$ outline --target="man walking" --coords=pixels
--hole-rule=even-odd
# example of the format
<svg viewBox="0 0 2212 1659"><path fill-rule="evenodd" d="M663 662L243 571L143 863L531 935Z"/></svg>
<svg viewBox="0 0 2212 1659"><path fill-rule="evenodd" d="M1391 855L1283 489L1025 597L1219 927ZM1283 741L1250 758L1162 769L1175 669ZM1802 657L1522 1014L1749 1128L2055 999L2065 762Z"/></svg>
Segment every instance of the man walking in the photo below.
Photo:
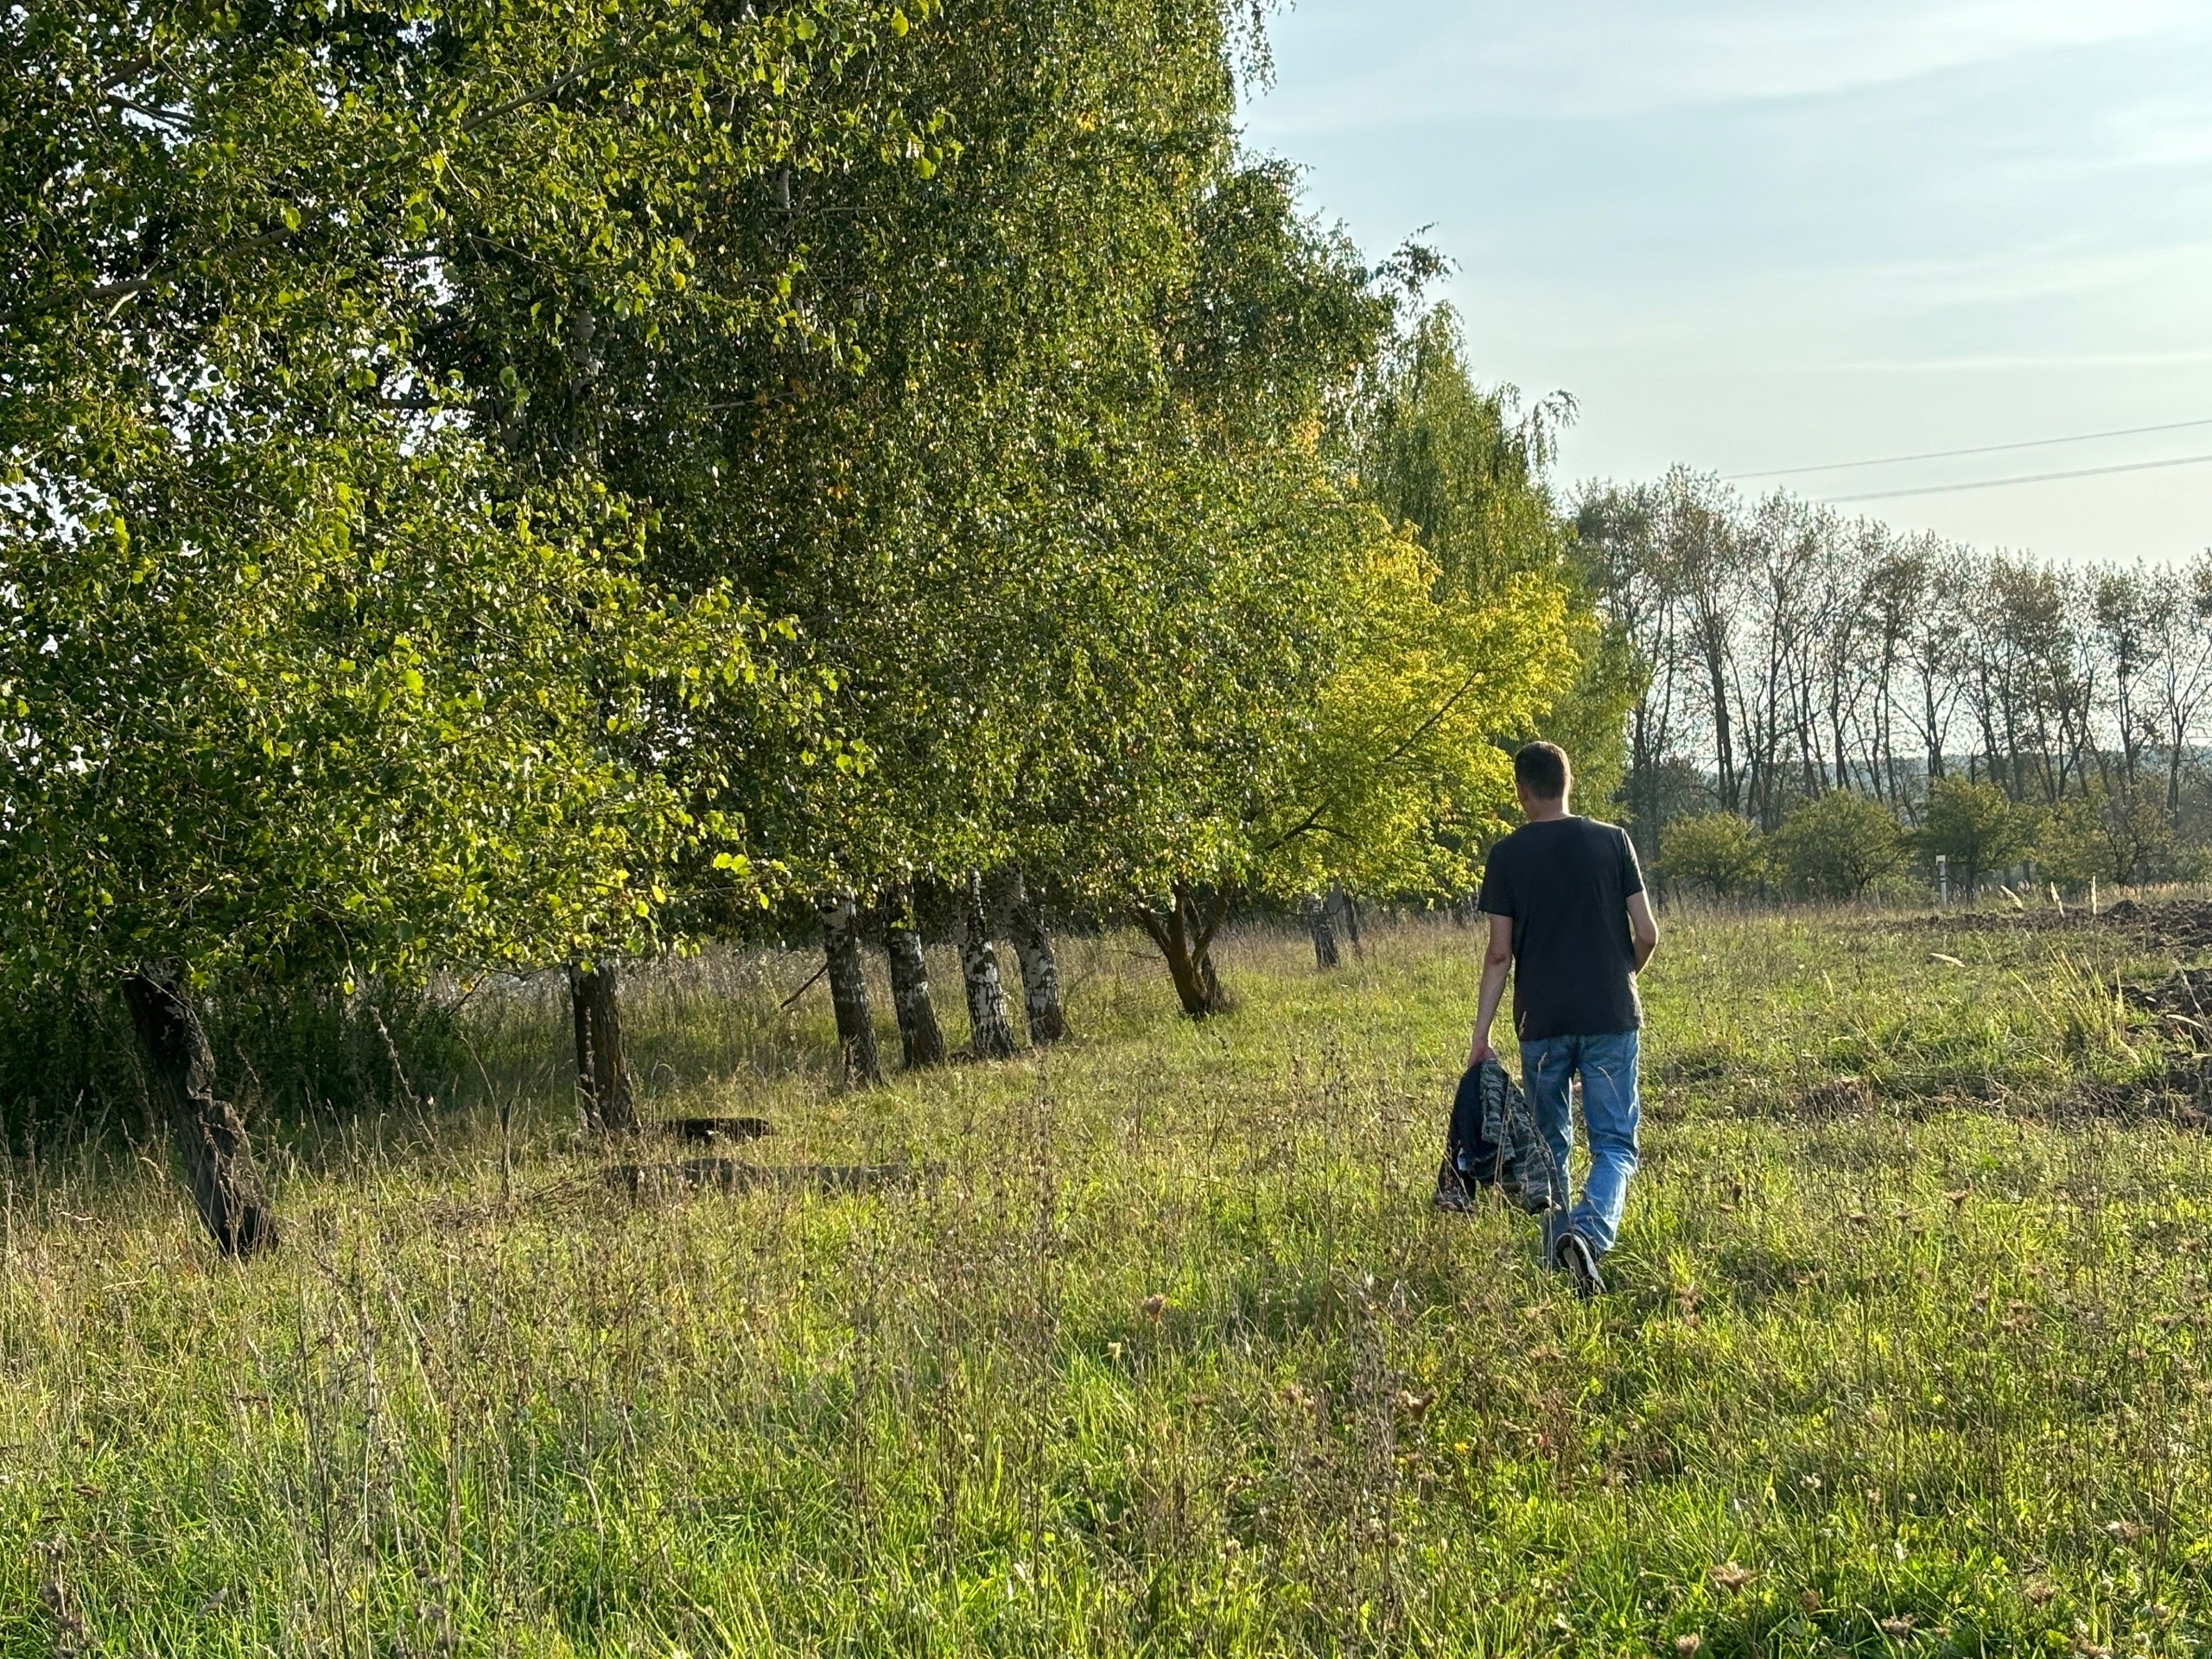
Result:
<svg viewBox="0 0 2212 1659"><path fill-rule="evenodd" d="M1526 822L1491 849L1478 900L1490 929L1469 1065L1492 1056L1489 1038L1510 968L1514 978L1513 1021L1520 1048L1523 1087L1548 1155L1552 1205L1545 1221L1546 1262L1571 1276L1582 1296L1604 1291L1598 1262L1614 1243L1638 1151L1637 1074L1641 1011L1635 978L1656 948L1657 932L1632 844L1621 827L1570 814L1568 758L1557 745L1538 741L1522 747L1514 758L1516 792ZM1591 1159L1581 1198L1570 1208L1567 1172L1573 1138L1570 1085L1579 1076Z"/></svg>

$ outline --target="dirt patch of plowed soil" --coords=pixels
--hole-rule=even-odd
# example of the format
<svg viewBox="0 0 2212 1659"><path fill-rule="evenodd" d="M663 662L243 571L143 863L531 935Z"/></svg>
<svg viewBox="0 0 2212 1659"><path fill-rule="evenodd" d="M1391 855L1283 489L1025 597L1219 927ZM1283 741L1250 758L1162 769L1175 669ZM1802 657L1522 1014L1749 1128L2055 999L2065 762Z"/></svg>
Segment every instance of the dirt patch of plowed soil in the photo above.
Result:
<svg viewBox="0 0 2212 1659"><path fill-rule="evenodd" d="M2124 988L2123 995L2130 1006L2171 1022L2183 1022L2202 1033L2212 1033L2212 968L2183 968L2152 985Z"/></svg>
<svg viewBox="0 0 2212 1659"><path fill-rule="evenodd" d="M2018 931L2047 932L2122 930L2139 935L2147 942L2184 952L2212 950L2212 901L2182 899L2142 902L2124 899L2093 914L2085 907L2038 906L2022 910L1983 910L1942 912L1918 919L1916 925L1929 930L1960 933Z"/></svg>

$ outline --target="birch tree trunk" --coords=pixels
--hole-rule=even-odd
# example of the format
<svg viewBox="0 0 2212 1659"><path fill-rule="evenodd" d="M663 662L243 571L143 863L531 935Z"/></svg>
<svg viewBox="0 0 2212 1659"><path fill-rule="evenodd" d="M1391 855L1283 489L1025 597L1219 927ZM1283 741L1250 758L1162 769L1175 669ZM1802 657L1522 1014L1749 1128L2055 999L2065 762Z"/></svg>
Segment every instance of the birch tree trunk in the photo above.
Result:
<svg viewBox="0 0 2212 1659"><path fill-rule="evenodd" d="M1058 971L1050 940L1041 924L1020 869L1009 869L1005 878L1004 912L1008 935L1015 950L1024 990L1025 1019L1031 1043L1046 1046L1062 1039L1068 1031L1061 1001Z"/></svg>
<svg viewBox="0 0 2212 1659"><path fill-rule="evenodd" d="M125 977L123 991L147 1065L148 1083L156 1107L168 1120L196 1208L224 1254L242 1259L274 1248L278 1241L270 1200L238 1111L213 1094L215 1068L204 1028L177 969L154 966Z"/></svg>
<svg viewBox="0 0 2212 1659"><path fill-rule="evenodd" d="M580 1103L588 1127L603 1133L626 1133L638 1126L632 1087L620 1021L618 969L611 961L588 969L573 962L569 969Z"/></svg>
<svg viewBox="0 0 2212 1659"><path fill-rule="evenodd" d="M922 944L913 924L910 884L902 880L887 888L884 900L885 941L894 1009L900 1035L905 1068L911 1070L942 1064L947 1058L946 1044L934 1008Z"/></svg>
<svg viewBox="0 0 2212 1659"><path fill-rule="evenodd" d="M1005 997L983 903L981 872L970 872L968 878L961 952L963 981L971 1027L970 1054L976 1060L1007 1058L1014 1052L1014 1035L1007 1018Z"/></svg>
<svg viewBox="0 0 2212 1659"><path fill-rule="evenodd" d="M1304 900L1304 909L1314 947L1317 969L1332 970L1340 965L1341 957L1329 903L1325 898L1314 894ZM1455 919L1459 914L1455 906Z"/></svg>
<svg viewBox="0 0 2212 1659"><path fill-rule="evenodd" d="M817 904L823 928L827 974L834 1007L843 1078L849 1086L866 1087L881 1084L883 1076L868 1001L857 927L857 909L855 893L846 887L821 895Z"/></svg>

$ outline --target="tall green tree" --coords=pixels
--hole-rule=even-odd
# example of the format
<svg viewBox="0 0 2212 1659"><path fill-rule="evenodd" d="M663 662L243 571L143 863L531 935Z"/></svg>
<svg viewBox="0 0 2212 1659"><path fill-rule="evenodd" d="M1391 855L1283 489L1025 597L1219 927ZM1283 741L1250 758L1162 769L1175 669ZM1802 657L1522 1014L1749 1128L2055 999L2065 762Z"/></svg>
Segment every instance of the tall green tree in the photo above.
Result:
<svg viewBox="0 0 2212 1659"><path fill-rule="evenodd" d="M1984 876L2000 870L2033 849L2038 838L2039 822L2031 810L2018 804L1997 784L1953 775L1932 782L1916 840L1929 859L1945 857L1963 893L1972 895Z"/></svg>
<svg viewBox="0 0 2212 1659"><path fill-rule="evenodd" d="M763 18L680 3L615 12L569 6L149 10L93 5L21 7L0 22L0 147L10 156L0 211L12 257L0 283L0 741L8 752L0 886L10 977L19 985L122 983L204 1216L224 1248L246 1253L274 1239L267 1196L236 1112L222 1100L195 1007L203 989L634 948L659 936L671 871L702 851L745 869L714 780L729 764L683 741L714 710L720 729L781 734L805 719L814 685L779 662L782 628L728 583L659 584L645 554L651 516L587 465L543 467L488 420L449 352L459 263L487 236L526 234L546 267L592 273L610 320L649 316L656 296L687 289L689 207L714 180L788 157L797 140L778 114L806 78L905 22L893 10L820 4ZM721 327L785 327L776 272L716 313ZM589 358L579 312L541 308L537 331ZM531 389L502 369L511 412Z"/></svg>
<svg viewBox="0 0 2212 1659"><path fill-rule="evenodd" d="M1765 839L1768 868L1783 884L1805 894L1831 899L1859 897L1904 861L1906 842L1897 821L1886 807L1870 796L1847 790L1834 790L1798 805Z"/></svg>
<svg viewBox="0 0 2212 1659"><path fill-rule="evenodd" d="M972 10L918 31L886 69L886 97L938 150L885 149L721 202L714 247L775 238L804 252L793 300L839 343L741 334L687 347L683 364L601 374L598 392L636 414L595 419L600 457L631 494L654 500L661 568L724 575L798 623L805 651L837 683L834 717L855 762L811 788L769 792L753 818L756 853L827 888L1012 861L1096 904L1139 907L1170 937L1191 901L1215 919L1270 834L1305 848L1320 824L1266 826L1310 753L1316 699L1379 633L1372 572L1389 563L1392 533L1336 476L1322 439L1358 372L1389 335L1393 308L1350 249L1300 213L1283 166L1236 156L1224 27L1211 3L1129 9L1068 0ZM1195 983L1211 920L1193 915L1178 976Z"/></svg>
<svg viewBox="0 0 2212 1659"><path fill-rule="evenodd" d="M1745 892L1758 880L1765 863L1766 849L1758 830L1738 814L1714 811L1679 817L1669 823L1660 838L1659 873L1671 881L1703 887L1717 898L1726 899Z"/></svg>
<svg viewBox="0 0 2212 1659"><path fill-rule="evenodd" d="M1561 510L1548 478L1560 432L1575 416L1572 396L1556 391L1524 409L1516 387L1482 385L1475 376L1460 320L1451 307L1440 304L1416 311L1361 383L1351 424L1350 459L1363 487L1395 521L1404 524L1438 564L1440 601L1476 608L1499 603L1516 578L1531 578L1559 589L1566 600L1562 625L1576 668L1573 682L1545 707L1542 732L1573 753L1581 791L1592 802L1611 798L1624 780L1626 717L1637 696L1636 657L1626 630L1600 616L1599 583L1573 522ZM1403 255L1402 280L1416 284L1428 273Z"/></svg>

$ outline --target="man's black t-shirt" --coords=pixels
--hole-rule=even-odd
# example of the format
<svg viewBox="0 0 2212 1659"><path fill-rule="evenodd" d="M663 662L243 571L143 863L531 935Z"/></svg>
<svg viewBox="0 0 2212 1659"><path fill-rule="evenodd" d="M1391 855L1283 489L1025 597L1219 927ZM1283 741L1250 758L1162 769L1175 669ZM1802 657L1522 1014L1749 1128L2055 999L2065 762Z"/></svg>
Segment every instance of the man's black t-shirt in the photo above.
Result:
<svg viewBox="0 0 2212 1659"><path fill-rule="evenodd" d="M1634 979L1634 944L1625 906L1628 897L1644 889L1636 855L1625 830L1611 823L1573 816L1526 823L1500 842L1490 854L1478 901L1482 912L1511 918L1515 962L1513 1014L1516 1034L1524 1042L1560 1036L1621 1033L1640 1027L1641 1013Z"/></svg>

